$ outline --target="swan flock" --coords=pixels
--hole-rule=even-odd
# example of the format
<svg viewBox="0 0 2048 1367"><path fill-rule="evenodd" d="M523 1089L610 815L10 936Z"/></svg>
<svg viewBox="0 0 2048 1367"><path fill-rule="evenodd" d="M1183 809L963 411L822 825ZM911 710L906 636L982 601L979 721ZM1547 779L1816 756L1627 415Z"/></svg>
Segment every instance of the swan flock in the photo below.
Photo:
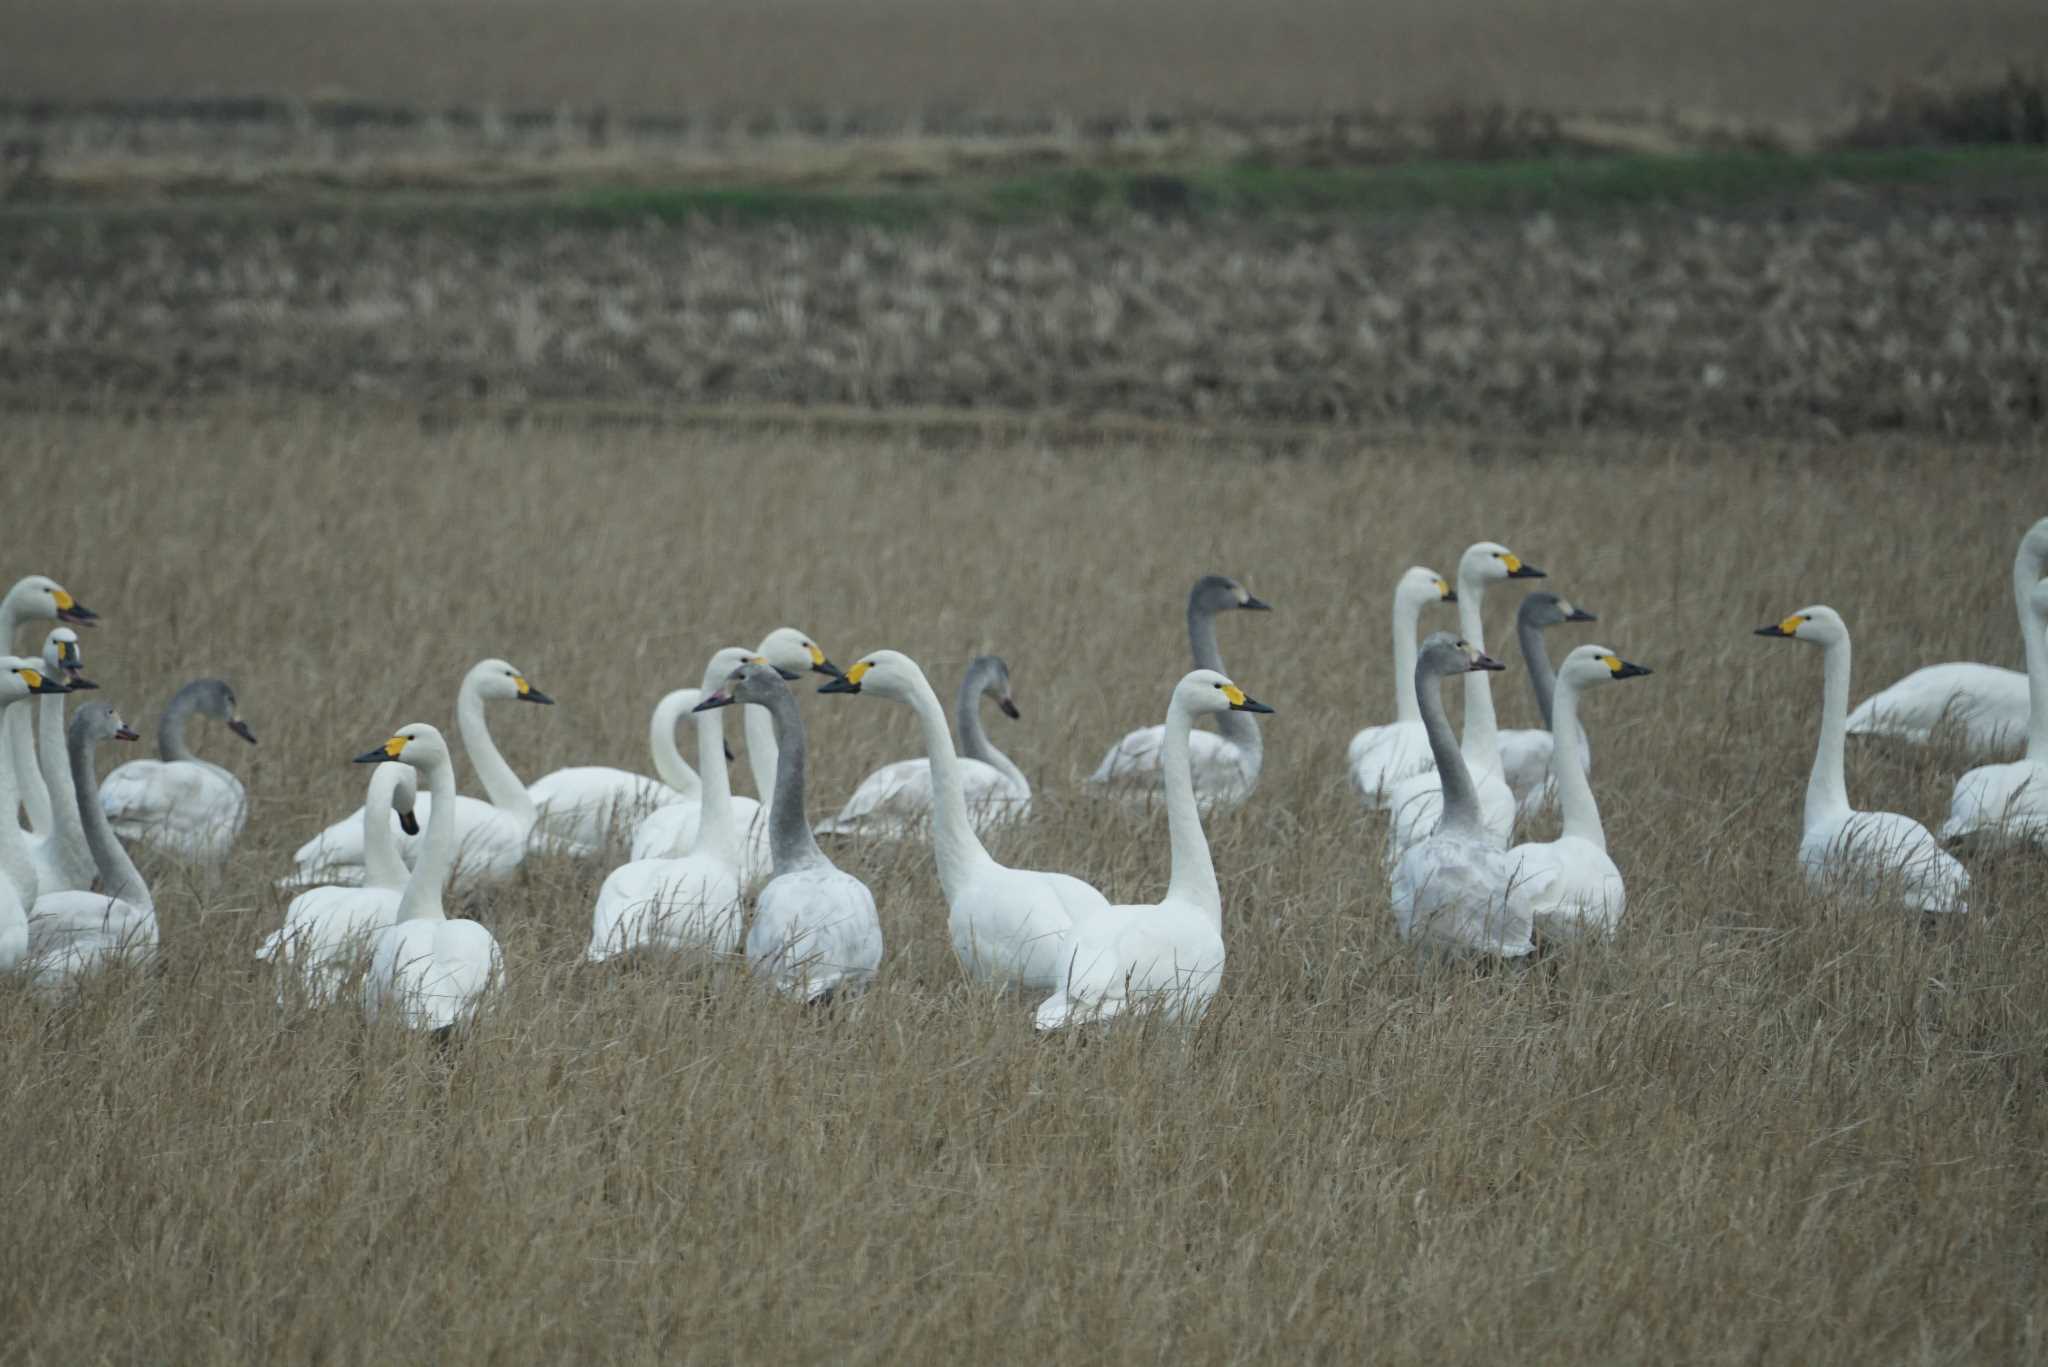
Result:
<svg viewBox="0 0 2048 1367"><path fill-rule="evenodd" d="M490 736L491 704L554 702L510 661L484 658L459 681L454 732L485 795L458 792L452 738L425 721L407 721L355 759L368 766L364 805L305 839L278 884L293 895L281 923L254 951L272 969L280 1005L347 1002L370 1018L445 1035L505 999L506 957L488 922L492 890L520 877L533 854L616 860L589 910L589 962L681 955L742 960L764 989L817 1009L856 1000L886 969L875 893L834 858L871 843L928 845L954 956L970 981L1029 994L1036 1029L1053 1032L1135 1015L1198 1022L1224 982L1232 923L1205 827L1256 801L1265 755L1260 719L1273 714L1223 667L1218 619L1271 609L1237 578L1203 575L1184 604L1190 669L1163 692L1164 720L1122 736L1079 786L1112 822L1130 804L1163 805L1171 871L1158 901L1116 905L1085 872L1011 866L985 843L1032 822L1034 783L984 728L981 704L1021 720L1008 663L983 654L960 676L950 719L929 674L909 654L875 649L841 670L809 634L790 626L711 654L696 684L663 694L649 719L649 772L581 765L523 782ZM1393 581L1393 719L1356 731L1342 757L1351 790L1385 828L1380 858L1398 935L1419 953L1520 962L1618 932L1627 889L1599 816L1586 714L1591 695L1654 672L1604 644L1570 643L1555 667L1544 634L1597 623L1596 613L1547 587L1519 597L1515 643L1545 726L1505 731L1496 724L1492 678L1509 668L1485 644L1486 597L1548 576L1501 542L1476 541L1448 577L1414 565ZM227 859L250 817L248 790L210 735L257 742L228 680L202 677L177 690L156 720L157 759L127 761L98 777L97 751L139 738L113 705L69 698L92 689L79 633L102 622L53 579L33 574L0 597L0 626L48 625L36 654L0 656L0 834L0 964L47 992L120 965L147 967L158 953L157 905L132 853L210 867ZM2011 574L2025 671L1962 662L1927 666L1851 708L1851 630L1839 611L1813 603L1754 631L1819 650L1821 711L1794 865L1815 893L1937 917L1969 910L1968 856L1983 849L2048 844L2048 517L2021 537ZM808 813L808 734L796 686L821 679L822 706L867 712L848 696L894 702L912 713L923 752L873 771L825 820ZM1938 832L1903 814L1855 807L1844 776L1848 736L1957 740L1991 760L1960 775ZM726 716L738 712L754 796L734 792ZM1458 629L1424 634L1425 613L1454 608ZM1458 679L1463 732L1446 715L1443 685ZM1769 657L1797 688L1796 650ZM1555 838L1528 838L1554 812Z"/></svg>

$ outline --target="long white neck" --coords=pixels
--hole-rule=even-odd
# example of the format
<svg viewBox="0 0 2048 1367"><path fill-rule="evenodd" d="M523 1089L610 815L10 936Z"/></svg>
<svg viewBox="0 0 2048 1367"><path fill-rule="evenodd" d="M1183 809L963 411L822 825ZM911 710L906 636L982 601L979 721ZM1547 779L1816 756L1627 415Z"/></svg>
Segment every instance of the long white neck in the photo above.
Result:
<svg viewBox="0 0 2048 1367"><path fill-rule="evenodd" d="M66 694L45 694L35 700L35 719L39 767L47 781L52 811L52 829L59 861L78 887L89 886L94 872L94 861L78 816L77 796L70 769L66 747Z"/></svg>
<svg viewBox="0 0 2048 1367"><path fill-rule="evenodd" d="M31 905L40 891L35 867L25 836L16 818L18 794L14 759L10 748L0 748L0 873L19 890L23 903ZM15 700L3 705L6 711L0 713L0 725L4 725L6 717L22 709Z"/></svg>
<svg viewBox="0 0 2048 1367"><path fill-rule="evenodd" d="M973 874L995 863L977 837L970 822L964 796L960 766L942 706L926 681L917 677L907 701L916 715L929 757L933 789L933 845L939 881L950 903L962 891Z"/></svg>
<svg viewBox="0 0 2048 1367"><path fill-rule="evenodd" d="M1824 687L1819 742L1806 794L1804 825L1810 830L1818 821L1850 811L1845 778L1844 751L1851 671L1851 645L1846 635L1827 643L1824 649Z"/></svg>
<svg viewBox="0 0 2048 1367"><path fill-rule="evenodd" d="M745 740L749 768L762 809L772 820L779 752L773 719L765 709L757 705L748 704L741 706L743 735Z"/></svg>
<svg viewBox="0 0 2048 1367"><path fill-rule="evenodd" d="M1193 717L1177 695L1169 708L1162 760L1162 783L1168 817L1171 846L1170 880L1166 898L1202 907L1219 935L1222 929L1222 903L1211 855L1202 827L1193 783L1190 745Z"/></svg>
<svg viewBox="0 0 2048 1367"><path fill-rule="evenodd" d="M1438 772L1443 800L1438 831L1469 837L1482 836L1483 830L1477 791L1444 710L1440 676L1429 678L1426 685L1418 670L1416 685L1419 709Z"/></svg>
<svg viewBox="0 0 2048 1367"><path fill-rule="evenodd" d="M391 827L394 796L407 767L394 761L377 764L372 772L363 811L364 833L364 886L378 888L403 889L410 873L402 861Z"/></svg>
<svg viewBox="0 0 2048 1367"><path fill-rule="evenodd" d="M1496 716L1490 689L1490 671L1469 671L1464 676L1464 708L1462 752L1469 763L1478 769L1498 772L1501 767ZM1462 574L1458 585L1460 634L1474 648L1484 652L1482 604L1486 581Z"/></svg>
<svg viewBox="0 0 2048 1367"><path fill-rule="evenodd" d="M484 700L469 679L465 679L457 699L457 720L464 747L491 804L531 825L537 814L529 793L495 745L487 724Z"/></svg>
<svg viewBox="0 0 2048 1367"><path fill-rule="evenodd" d="M724 707L694 714L698 749L698 764L701 787L699 829L690 853L711 855L736 868L740 861L740 839L734 824L729 773L725 758ZM702 689L707 696L718 688L721 680L707 675Z"/></svg>
<svg viewBox="0 0 2048 1367"><path fill-rule="evenodd" d="M1578 714L1581 692L1579 684L1569 676L1554 691L1551 721L1552 738L1551 772L1558 792L1563 836L1587 840L1605 851L1604 832L1588 777L1580 761L1582 729Z"/></svg>
<svg viewBox="0 0 2048 1367"><path fill-rule="evenodd" d="M667 786L689 798L700 799L702 786L699 776L682 757L676 738L678 723L702 697L697 690L682 689L671 692L658 703L650 722L649 739L654 768L657 776Z"/></svg>
<svg viewBox="0 0 2048 1367"><path fill-rule="evenodd" d="M396 916L396 920L447 919L442 900L444 887L455 863L458 845L458 802L452 765L446 758L438 758L420 767L432 800L419 858L405 887Z"/></svg>
<svg viewBox="0 0 2048 1367"><path fill-rule="evenodd" d="M52 797L38 766L31 708L13 707L0 720L0 729L4 729L6 745L16 772L17 803L26 816L30 830L39 837L49 835L54 828L54 811ZM15 819L11 808L6 819Z"/></svg>
<svg viewBox="0 0 2048 1367"><path fill-rule="evenodd" d="M1417 643L1421 606L1421 602L1406 597L1397 589L1393 602L1392 619L1392 635L1394 670L1395 714L1397 722L1408 723L1419 721L1420 716L1414 681L1418 650Z"/></svg>
<svg viewBox="0 0 2048 1367"><path fill-rule="evenodd" d="M2029 689L2030 712L2026 758L2035 764L2048 764L2048 615L2037 615L2033 605L2033 592L2041 577L2041 565L2023 553L2014 567L2013 586L2022 634Z"/></svg>

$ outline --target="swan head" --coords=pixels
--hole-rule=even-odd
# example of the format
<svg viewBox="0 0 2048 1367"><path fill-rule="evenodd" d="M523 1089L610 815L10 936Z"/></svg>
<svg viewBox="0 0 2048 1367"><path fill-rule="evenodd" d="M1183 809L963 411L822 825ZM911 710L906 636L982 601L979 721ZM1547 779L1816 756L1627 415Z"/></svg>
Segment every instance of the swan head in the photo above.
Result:
<svg viewBox="0 0 2048 1367"><path fill-rule="evenodd" d="M1577 647L1567 655L1557 671L1560 684L1568 681L1584 686L1650 675L1652 670L1625 660L1607 647L1589 644Z"/></svg>
<svg viewBox="0 0 2048 1367"><path fill-rule="evenodd" d="M706 695L691 709L694 713L744 703L766 706L790 694L783 670L764 661L744 664L730 674L718 688Z"/></svg>
<svg viewBox="0 0 2048 1367"><path fill-rule="evenodd" d="M775 630L762 640L755 653L785 673L785 677L794 678L808 672L837 678L841 673L811 637L795 628L785 626Z"/></svg>
<svg viewBox="0 0 2048 1367"><path fill-rule="evenodd" d="M1848 630L1844 621L1835 610L1824 605L1814 605L1800 610L1772 624L1755 629L1755 635L1796 639L1809 643L1824 646L1848 640Z"/></svg>
<svg viewBox="0 0 2048 1367"><path fill-rule="evenodd" d="M7 598L16 602L18 610L29 620L53 620L77 626L92 626L97 624L98 614L87 608L54 580L42 575L31 575L17 582L8 592Z"/></svg>
<svg viewBox="0 0 2048 1367"><path fill-rule="evenodd" d="M1006 663L999 655L979 655L969 662L966 672L967 677L978 680L978 694L992 697L1003 714L1015 721L1021 715L1012 695L1009 671Z"/></svg>
<svg viewBox="0 0 2048 1367"><path fill-rule="evenodd" d="M1212 670L1198 669L1185 675L1175 687L1172 703L1194 714L1214 714L1235 711L1265 714L1272 714L1272 708L1251 698L1224 674Z"/></svg>
<svg viewBox="0 0 2048 1367"><path fill-rule="evenodd" d="M1506 546L1491 542L1480 542L1469 546L1460 558L1458 578L1460 583L1481 584L1512 579L1533 579L1547 577L1546 572L1524 561Z"/></svg>
<svg viewBox="0 0 2048 1367"><path fill-rule="evenodd" d="M929 692L929 685L918 665L907 656L892 650L879 650L864 656L840 676L820 688L820 693L869 693L899 701L909 701L921 691Z"/></svg>
<svg viewBox="0 0 2048 1367"><path fill-rule="evenodd" d="M1195 582L1190 595L1190 607L1197 611L1213 614L1232 609L1270 610L1270 605L1251 594L1240 581L1227 576L1207 575Z"/></svg>
<svg viewBox="0 0 2048 1367"><path fill-rule="evenodd" d="M60 626L52 630L45 639L42 657L44 672L53 678L63 679L74 690L96 689L99 685L82 674L82 660L77 633L69 627Z"/></svg>
<svg viewBox="0 0 2048 1367"><path fill-rule="evenodd" d="M1417 658L1417 677L1443 677L1473 672L1505 670L1505 665L1449 632L1435 632L1423 642Z"/></svg>
<svg viewBox="0 0 2048 1367"><path fill-rule="evenodd" d="M548 695L531 685L522 671L502 659L485 659L470 670L466 681L474 686L475 694L486 700L509 700L552 705L554 700Z"/></svg>
<svg viewBox="0 0 2048 1367"><path fill-rule="evenodd" d="M411 765L387 760L380 749L372 753L377 756L377 768L372 772L370 804L374 807L381 803L389 806L398 819L402 830L409 836L417 836L421 830L415 811L417 800L417 772Z"/></svg>
<svg viewBox="0 0 2048 1367"><path fill-rule="evenodd" d="M62 694L70 691L69 687L44 671L40 661L24 657L0 657L0 701L13 702L38 694Z"/></svg>
<svg viewBox="0 0 2048 1367"><path fill-rule="evenodd" d="M1397 603L1405 607L1419 608L1434 603L1454 603L1458 600L1456 590L1445 578L1432 569L1421 566L1412 566L1405 571L1397 582L1395 593Z"/></svg>
<svg viewBox="0 0 2048 1367"><path fill-rule="evenodd" d="M235 695L230 685L223 679L213 678L198 680L187 686L187 690L195 695L195 709L202 715L221 721L233 732L252 745L256 740L249 726L239 715Z"/></svg>
<svg viewBox="0 0 2048 1367"><path fill-rule="evenodd" d="M383 744L355 757L355 763L380 763L395 761L415 769L452 763L452 759L446 740L438 729L428 723L411 723L400 728Z"/></svg>
<svg viewBox="0 0 2048 1367"><path fill-rule="evenodd" d="M1517 623L1542 628L1573 622L1592 622L1598 620L1595 614L1579 605L1553 592L1540 591L1527 594L1518 610Z"/></svg>
<svg viewBox="0 0 2048 1367"><path fill-rule="evenodd" d="M96 744L104 740L135 741L139 736L109 703L93 702L80 707L74 714L68 730L70 736L84 738L88 744Z"/></svg>

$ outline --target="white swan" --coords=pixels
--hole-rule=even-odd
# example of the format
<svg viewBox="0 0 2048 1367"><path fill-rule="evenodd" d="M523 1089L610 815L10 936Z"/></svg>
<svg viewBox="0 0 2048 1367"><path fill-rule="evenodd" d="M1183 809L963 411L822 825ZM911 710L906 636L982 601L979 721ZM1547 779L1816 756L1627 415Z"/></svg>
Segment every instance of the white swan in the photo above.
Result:
<svg viewBox="0 0 2048 1367"><path fill-rule="evenodd" d="M0 656L12 656L20 626L31 621L53 621L62 625L90 627L97 624L98 615L81 604L55 580L41 575L30 575L16 582L0 600ZM29 710L17 709L7 715L12 719L2 722L20 790L18 805L26 816L31 831L39 837L50 834L56 808L44 777L37 768L32 719Z"/></svg>
<svg viewBox="0 0 2048 1367"><path fill-rule="evenodd" d="M1216 718L1219 734L1195 733L1191 742L1191 764L1198 801L1207 809L1228 808L1242 804L1256 788L1263 761L1263 745L1258 726L1246 716L1226 713ZM1194 583L1187 605L1187 625L1194 668L1226 673L1217 645L1214 620L1220 612L1239 609L1269 610L1270 605L1251 595L1241 582L1211 574ZM1150 726L1131 732L1110 749L1085 783L1101 791L1119 794L1155 795L1159 790L1164 726Z"/></svg>
<svg viewBox="0 0 2048 1367"><path fill-rule="evenodd" d="M949 931L955 953L970 978L999 985L1057 989L1066 979L1062 940L1076 923L1107 911L1108 901L1096 888L1067 874L1013 869L997 863L982 846L969 819L958 761L943 708L917 663L896 651L871 652L820 693L870 693L909 705L917 718L931 763L934 788L932 839L937 873L949 910Z"/></svg>
<svg viewBox="0 0 2048 1367"><path fill-rule="evenodd" d="M2034 656L2029 653L2027 672L1976 663L1958 662L1925 666L1861 702L1847 718L1848 734L1889 736L1917 743L1929 743L1937 727L1946 721L1961 724L1963 743L1977 752L2010 751L2028 740L2032 708L2029 677L2035 671ZM2019 543L2012 566L2013 595L2024 635L2029 630L2027 599L2034 584L2048 574L2048 517L2030 526Z"/></svg>
<svg viewBox="0 0 2048 1367"><path fill-rule="evenodd" d="M703 696L697 688L671 690L657 702L650 721L649 742L656 778L605 766L576 766L550 772L527 786L537 811L536 829L553 839L574 846L599 849L620 831L635 830L656 810L685 803L694 807L701 794L701 780L680 754L675 741L675 727Z"/></svg>
<svg viewBox="0 0 2048 1367"><path fill-rule="evenodd" d="M1432 603L1456 603L1458 595L1446 580L1431 569L1419 566L1408 568L1396 582L1392 613L1395 722L1358 730L1347 748L1347 766L1353 786L1369 807L1384 807L1391 788L1401 780L1428 770L1433 763L1415 701L1414 672L1421 609Z"/></svg>
<svg viewBox="0 0 2048 1367"><path fill-rule="evenodd" d="M614 869L598 891L586 958L597 962L642 949L732 951L740 945L742 885L742 837L734 822L724 739L722 710L695 712L700 777L703 788L701 819L696 844L683 856L636 860ZM723 680L742 665L765 662L745 648L727 647L714 654L704 673L704 695L715 694Z"/></svg>
<svg viewBox="0 0 2048 1367"><path fill-rule="evenodd" d="M1170 697L1162 762L1171 847L1170 885L1159 904L1115 906L1077 921L1061 945L1065 974L1057 990L1037 1007L1034 1020L1040 1031L1111 1018L1128 1011L1157 1011L1189 1025L1202 1018L1220 983L1225 963L1221 896L1194 789L1189 742L1195 717L1237 711L1269 714L1273 709L1248 697L1235 683L1215 671L1195 670L1179 680Z"/></svg>
<svg viewBox="0 0 2048 1367"><path fill-rule="evenodd" d="M1391 875L1392 906L1400 938L1430 949L1518 959L1533 953L1531 908L1516 878L1516 862L1484 825L1478 793L1443 709L1441 682L1444 677L1503 668L1477 648L1446 633L1434 633L1423 645L1415 672L1418 700L1443 788L1442 818L1432 833L1403 852Z"/></svg>
<svg viewBox="0 0 2048 1367"><path fill-rule="evenodd" d="M362 886L327 886L310 889L292 899L280 928L268 935L254 955L258 960L275 962L287 977L279 982L279 1005L289 1004L294 987L315 1005L337 1000L349 976L365 956L376 933L394 923L410 872L401 860L389 821L394 811L404 832L416 833L417 771L409 764L385 761L372 769L364 811L365 880Z"/></svg>
<svg viewBox="0 0 2048 1367"><path fill-rule="evenodd" d="M457 693L456 715L462 742L489 800L457 794L457 865L450 879L457 892L512 877L525 858L536 814L532 800L493 742L485 716L485 703L500 700L550 704L554 701L529 683L521 671L501 659L486 659L468 670ZM294 871L282 881L287 888L321 884L360 885L363 877L363 810L361 806L300 847L294 855ZM401 856L409 866L417 863L424 839L407 836L399 840ZM431 822L432 790L418 796L417 816L422 825Z"/></svg>
<svg viewBox="0 0 2048 1367"><path fill-rule="evenodd" d="M1650 669L1626 661L1603 646L1583 645L1571 652L1558 672L1551 717L1558 743L1552 750L1553 785L1560 798L1563 826L1559 838L1548 842L1519 844L1508 851L1515 878L1530 909L1536 936L1547 941L1569 941L1614 930L1625 912L1625 884L1611 858L1585 767L1562 758L1579 751L1583 733L1578 713L1581 692L1588 688L1653 673Z"/></svg>
<svg viewBox="0 0 2048 1367"><path fill-rule="evenodd" d="M12 970L27 955L29 944L29 912L37 893L34 868L23 832L12 816L15 795L12 758L0 747L0 804L5 804L5 817L0 819L0 895L0 972ZM37 694L59 694L65 686L41 675L31 660L15 657L0 657L0 724L4 724L4 715Z"/></svg>
<svg viewBox="0 0 2048 1367"><path fill-rule="evenodd" d="M1007 664L998 655L980 655L968 663L953 710L959 741L962 787L976 833L985 834L998 825L1028 819L1032 788L1020 769L989 740L979 717L978 700L985 694L995 699L998 709L1013 720L1021 716L1012 696ZM835 817L816 826L818 835L867 835L899 840L928 827L932 806L931 764L928 758L916 758L888 764L866 776Z"/></svg>
<svg viewBox="0 0 2048 1367"><path fill-rule="evenodd" d="M66 731L66 698L63 691L53 690L34 702L33 716L37 761L52 804L51 828L30 840L27 847L35 869L37 893L90 888L98 873L80 821L69 765ZM43 678L62 681L71 692L96 689L98 685L84 676L77 634L71 628L59 626L46 635L43 653Z"/></svg>
<svg viewBox="0 0 2048 1367"><path fill-rule="evenodd" d="M53 989L115 961L144 966L154 961L159 939L152 894L110 826L100 803L94 761L95 747L106 739L133 741L138 737L109 705L95 701L79 708L68 725L68 757L82 825L98 867L100 887L98 891L68 890L39 895L29 913L29 968L38 988Z"/></svg>
<svg viewBox="0 0 2048 1367"><path fill-rule="evenodd" d="M399 902L393 922L376 932L363 985L364 1014L371 1020L393 1015L408 1028L445 1032L472 1021L490 996L504 990L505 974L501 949L489 929L474 920L449 920L442 902L444 886L457 860L462 807L455 791L452 757L439 730L417 722L400 728L384 745L357 757L357 762L380 764L390 759L416 768L435 797L418 859Z"/></svg>
<svg viewBox="0 0 2048 1367"><path fill-rule="evenodd" d="M784 994L806 1002L818 1002L866 988L879 968L884 942L872 893L864 883L836 867L820 850L807 823L804 806L806 736L796 700L775 667L759 664L744 666L698 706L705 711L744 702L764 709L774 721L779 749L772 820L773 875L761 891L745 943L749 969Z"/></svg>
<svg viewBox="0 0 2048 1367"><path fill-rule="evenodd" d="M1851 673L1851 647L1847 625L1834 609L1817 604L1755 631L1759 635L1792 638L1824 648L1824 691L1819 741L1807 789L1799 862L1807 882L1818 890L1842 890L1901 902L1906 908L1926 912L1965 912L1969 875L1920 823L1899 813L1854 811L1848 801L1844 771L1844 737Z"/></svg>
<svg viewBox="0 0 2048 1367"><path fill-rule="evenodd" d="M1944 844L1986 849L2007 845L2048 842L2048 578L2035 583L2027 600L2028 628L2025 639L2029 669L2031 708L2026 752L2020 761L1978 767L1963 774L1954 786L1949 813L1938 834Z"/></svg>
<svg viewBox="0 0 2048 1367"><path fill-rule="evenodd" d="M1461 751L1477 793L1482 831L1504 851L1509 842L1517 810L1514 795L1504 777L1494 708L1487 673L1472 671L1465 676L1464 730ZM1543 573L1498 543L1482 542L1469 547L1460 558L1456 584L1460 637L1483 655L1483 600L1487 585L1507 580L1545 577ZM1433 768L1396 783L1388 798L1389 821L1386 862L1391 869L1406 851L1428 837L1436 828L1444 806L1441 785Z"/></svg>
<svg viewBox="0 0 2048 1367"><path fill-rule="evenodd" d="M1596 615L1554 593L1539 591L1527 594L1517 612L1518 643L1544 724L1542 729L1521 728L1500 730L1499 741L1504 777L1516 800L1519 821L1531 820L1554 800L1557 792L1551 773L1553 741L1553 700L1556 682L1542 633L1549 626L1597 621ZM1590 770L1590 748L1582 730L1577 736L1582 767Z"/></svg>
<svg viewBox="0 0 2048 1367"><path fill-rule="evenodd" d="M139 760L122 764L109 773L101 787L101 803L116 833L125 839L184 858L213 862L224 860L247 820L247 800L243 783L225 767L198 758L185 742L185 726L194 713L219 720L244 741L255 744L254 734L238 714L234 691L223 679L211 678L192 681L180 689L167 704L158 724L159 760Z"/></svg>

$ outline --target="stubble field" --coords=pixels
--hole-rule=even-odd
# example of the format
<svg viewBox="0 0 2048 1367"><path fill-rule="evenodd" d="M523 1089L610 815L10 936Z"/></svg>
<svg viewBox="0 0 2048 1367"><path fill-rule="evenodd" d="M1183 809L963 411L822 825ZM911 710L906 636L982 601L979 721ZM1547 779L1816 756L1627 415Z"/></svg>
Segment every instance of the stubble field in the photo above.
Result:
<svg viewBox="0 0 2048 1367"><path fill-rule="evenodd" d="M314 407L281 417L10 417L14 572L51 571L107 619L85 651L104 696L144 723L178 680L228 674L262 743L201 739L250 783L250 829L218 876L152 865L166 944L161 973L103 981L58 1007L0 993L8 1353L19 1360L1071 1360L1984 1361L2042 1354L2048 958L2037 861L1979 866L1972 915L1931 931L1882 909L1812 899L1791 864L1820 688L1817 654L1749 631L1814 600L1840 607L1857 633L1859 694L1932 658L2019 659L2005 572L2017 533L2048 504L2037 439L1981 448L1902 439L1816 446L1606 434L1543 447L1450 434L1313 442L1298 455L790 434L407 422ZM1278 609L1222 623L1233 676L1276 709L1257 801L1212 825L1231 961L1214 1012L1188 1037L1139 1025L1087 1040L1033 1038L1027 1000L994 1000L959 980L926 851L865 846L844 857L876 890L890 947L875 991L845 1011L806 1016L722 966L593 971L578 964L602 864L547 860L470 908L506 945L511 991L475 1035L446 1052L335 1012L279 1011L249 954L283 909L270 884L302 837L361 799L350 757L410 719L447 724L460 671L485 654L509 657L560 703L493 714L498 738L523 777L583 761L644 767L645 711L718 646L798 624L842 663L886 644L928 662L943 692L978 650L1008 657L1025 719L990 723L1038 786L1038 817L999 856L1088 876L1117 901L1154 898L1165 882L1164 819L1088 802L1074 784L1121 731L1156 720L1185 662L1180 606L1193 576L1233 572ZM1581 632L1658 671L1589 703L1598 792L1632 907L1616 941L1511 974L1417 966L1393 937L1375 823L1344 787L1345 740L1390 711L1385 592L1405 564L1449 566L1475 538L1505 540L1602 619ZM916 740L908 714L871 698L806 698L819 810ZM1958 756L1857 748L1850 789L1863 802L1938 818ZM1497 679L1506 724L1533 720L1520 667ZM1514 593L1487 614L1503 647Z"/></svg>

